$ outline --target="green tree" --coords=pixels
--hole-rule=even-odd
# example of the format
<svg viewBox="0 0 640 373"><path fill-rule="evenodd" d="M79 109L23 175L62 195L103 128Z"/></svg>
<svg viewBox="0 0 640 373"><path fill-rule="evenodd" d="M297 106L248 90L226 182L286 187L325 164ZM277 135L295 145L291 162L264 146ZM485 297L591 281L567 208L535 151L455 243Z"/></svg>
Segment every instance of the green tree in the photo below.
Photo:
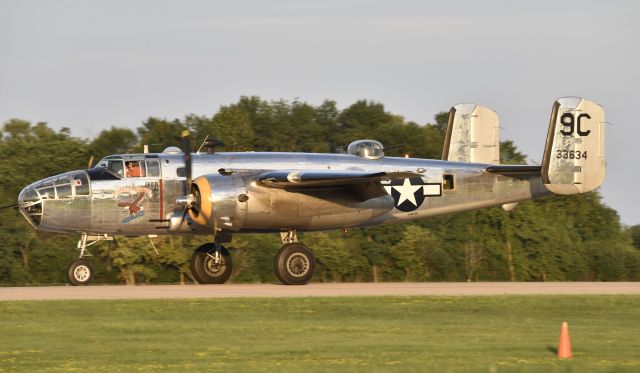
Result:
<svg viewBox="0 0 640 373"><path fill-rule="evenodd" d="M631 241L632 244L635 248L640 250L640 225L635 225L626 229L625 232L628 236Z"/></svg>
<svg viewBox="0 0 640 373"><path fill-rule="evenodd" d="M182 122L177 119L170 121L152 117L150 117L143 122L141 127L138 127L137 131L140 138L140 143L136 150L141 151L143 145L149 145L150 152L161 152L166 148L172 146L177 146L181 147L181 135L183 130L188 129Z"/></svg>
<svg viewBox="0 0 640 373"><path fill-rule="evenodd" d="M507 141L500 142L500 164L526 164L527 157L523 154L518 151L514 143L510 140L505 140Z"/></svg>
<svg viewBox="0 0 640 373"><path fill-rule="evenodd" d="M188 116L184 119L187 126L193 130L199 140L197 145L206 138L207 135L222 140L225 144L223 151L248 151L252 149L255 134L251 126L249 113L239 106L223 106L219 110L211 119L203 117Z"/></svg>
<svg viewBox="0 0 640 373"><path fill-rule="evenodd" d="M135 151L139 142L137 136L131 129L112 126L109 130L102 130L98 136L92 141L89 146L90 152L96 161L107 155L125 153L131 153Z"/></svg>

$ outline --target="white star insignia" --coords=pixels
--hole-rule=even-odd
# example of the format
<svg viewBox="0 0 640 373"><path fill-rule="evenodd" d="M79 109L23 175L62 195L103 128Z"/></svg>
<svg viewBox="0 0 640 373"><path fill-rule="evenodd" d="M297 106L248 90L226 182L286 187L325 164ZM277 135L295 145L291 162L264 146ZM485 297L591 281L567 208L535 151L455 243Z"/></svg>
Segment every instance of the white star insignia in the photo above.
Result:
<svg viewBox="0 0 640 373"><path fill-rule="evenodd" d="M393 188L400 193L400 195L397 204L399 207L404 201L408 201L415 206L417 206L417 203L415 199L415 192L423 186L421 185L412 185L409 178L405 178L402 186L393 186Z"/></svg>

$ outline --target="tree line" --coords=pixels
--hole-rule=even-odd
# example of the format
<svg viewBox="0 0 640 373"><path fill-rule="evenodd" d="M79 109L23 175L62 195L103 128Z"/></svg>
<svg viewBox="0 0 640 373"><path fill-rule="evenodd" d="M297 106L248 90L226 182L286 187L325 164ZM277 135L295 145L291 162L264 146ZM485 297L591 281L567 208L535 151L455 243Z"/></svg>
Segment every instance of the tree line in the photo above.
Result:
<svg viewBox="0 0 640 373"><path fill-rule="evenodd" d="M551 196L521 203L510 213L497 208L460 213L408 223L342 231L304 233L302 239L316 252L318 263L315 281L592 281L640 280L640 225L623 227L616 212L603 204L598 191L574 196ZM223 140L227 151L277 151L342 152L350 141L366 138L382 141L387 155L440 159L447 121L447 112L436 114L433 123L414 123L387 111L382 103L360 100L343 109L328 99L319 105L298 101L269 101L253 96L222 107L211 116L188 115L181 119L148 118L134 131L126 127L110 127L92 139L75 138L66 127L56 131L46 124L14 119L5 122L0 133L0 201L4 204L14 203L20 190L29 183L55 174L82 168L108 154L141 152L145 144L155 153L167 147L179 145L181 130L191 130L194 151L207 134ZM95 272L94 283L193 283L188 263L192 250L210 237L161 236L156 238L141 237L135 238L117 237L116 241L97 244L91 248ZM76 244L78 237L34 231L15 209L2 209L0 213L0 285L55 284L66 283L66 267L77 255ZM273 256L281 245L278 234L237 234L229 246L234 262L233 282L277 282L273 273ZM527 159L510 140L501 143L501 163L523 164Z"/></svg>

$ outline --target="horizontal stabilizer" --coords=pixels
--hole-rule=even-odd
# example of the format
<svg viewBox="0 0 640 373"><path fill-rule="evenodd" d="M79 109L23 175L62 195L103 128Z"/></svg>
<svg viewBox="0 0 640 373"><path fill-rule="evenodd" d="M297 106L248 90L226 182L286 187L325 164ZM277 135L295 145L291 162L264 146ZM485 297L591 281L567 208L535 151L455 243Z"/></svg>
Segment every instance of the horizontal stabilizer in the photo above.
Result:
<svg viewBox="0 0 640 373"><path fill-rule="evenodd" d="M443 150L442 160L450 161L495 164L500 164L499 131L499 120L497 114L492 110L486 107L474 104L459 104L452 107L449 114L449 118Z"/></svg>
<svg viewBox="0 0 640 373"><path fill-rule="evenodd" d="M484 170L490 173L511 177L524 177L533 176L533 177L541 175L541 166L531 165L491 165Z"/></svg>

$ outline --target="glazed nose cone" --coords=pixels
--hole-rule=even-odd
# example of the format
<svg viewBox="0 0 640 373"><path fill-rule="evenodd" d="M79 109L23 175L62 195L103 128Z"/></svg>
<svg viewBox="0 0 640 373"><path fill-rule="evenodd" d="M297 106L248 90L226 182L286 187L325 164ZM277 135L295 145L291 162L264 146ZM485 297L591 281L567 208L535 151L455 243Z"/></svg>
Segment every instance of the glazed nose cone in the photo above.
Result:
<svg viewBox="0 0 640 373"><path fill-rule="evenodd" d="M18 198L18 205L21 212L29 222L35 226L37 226L40 224L42 217L42 200L40 196L32 186L28 186L21 191Z"/></svg>

